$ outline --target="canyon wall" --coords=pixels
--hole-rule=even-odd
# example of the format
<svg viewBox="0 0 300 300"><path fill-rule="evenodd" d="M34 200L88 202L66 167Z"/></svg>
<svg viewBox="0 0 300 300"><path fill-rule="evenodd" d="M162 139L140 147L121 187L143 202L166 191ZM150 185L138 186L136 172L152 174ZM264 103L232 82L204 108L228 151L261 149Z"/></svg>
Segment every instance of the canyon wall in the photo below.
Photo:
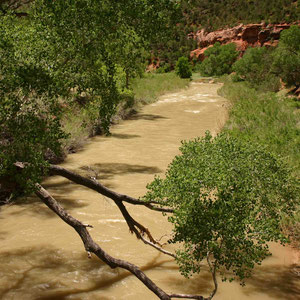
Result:
<svg viewBox="0 0 300 300"><path fill-rule="evenodd" d="M273 47L277 45L279 40L281 31L289 28L292 24L269 24L262 23L258 24L249 24L245 25L241 24L232 28L220 30L212 32L206 32L204 28L194 33L189 34L189 38L197 41L198 48L194 50L190 53L191 58L196 58L200 60L204 60L204 52L207 48L211 47L214 43L219 42L222 44L235 43L237 49L242 55L249 46L256 47L260 46ZM300 20L296 25L300 26Z"/></svg>

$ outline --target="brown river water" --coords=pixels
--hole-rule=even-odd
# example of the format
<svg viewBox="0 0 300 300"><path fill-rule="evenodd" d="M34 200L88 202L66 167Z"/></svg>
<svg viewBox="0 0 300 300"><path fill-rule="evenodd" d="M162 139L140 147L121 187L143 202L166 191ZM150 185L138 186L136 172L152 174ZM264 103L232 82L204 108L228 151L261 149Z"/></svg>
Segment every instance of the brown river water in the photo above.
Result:
<svg viewBox="0 0 300 300"><path fill-rule="evenodd" d="M6 300L11 299L65 299L106 300L110 299L145 300L158 299L141 282L128 272L120 269L112 270L96 258L89 259L76 232L62 221L36 198L32 197L22 201L18 204L2 207L0 213L0 299ZM155 174L163 174L173 157L179 153L178 148L181 140L203 135L207 129L215 134L220 130L226 119L226 100L217 95L218 84L192 82L188 89L162 96L158 102L143 108L141 112L113 127L111 137L95 137L89 140L83 149L77 153L70 155L62 165L67 168L88 176L94 176L109 188L136 197L142 196L146 190L146 184L152 180ZM95 227L89 230L96 242L111 255L137 264L156 284L167 292L197 294L208 296L213 287L210 275L204 266L202 273L187 280L181 276L173 259L144 244L131 235L119 211L112 201L86 188L74 184L60 177L50 177L43 184L75 218ZM247 281L246 287L242 287L237 283L220 283L218 292L214 299L220 300L257 299L261 300L274 299L300 299L300 282L296 264L296 253L291 248L272 244L271 249L273 256L265 260L262 265L256 268L252 279ZM130 212L134 218L149 228L155 238L166 241L171 231L171 226L161 214L147 209L128 205ZM167 245L166 249L172 251L174 246Z"/></svg>

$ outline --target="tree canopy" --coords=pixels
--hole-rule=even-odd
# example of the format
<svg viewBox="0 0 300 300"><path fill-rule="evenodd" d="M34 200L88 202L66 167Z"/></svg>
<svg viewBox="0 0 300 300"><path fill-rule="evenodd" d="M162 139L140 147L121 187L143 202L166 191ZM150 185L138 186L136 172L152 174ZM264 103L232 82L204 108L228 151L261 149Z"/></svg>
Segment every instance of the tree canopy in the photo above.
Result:
<svg viewBox="0 0 300 300"><path fill-rule="evenodd" d="M216 285L216 272L220 273L222 278L232 280L236 278L242 280L249 276L255 264L259 264L269 253L267 242L278 241L285 243L287 239L281 232L280 223L284 215L291 215L294 211L299 191L296 181L292 178L289 168L279 159L261 146L233 138L223 133L214 138L207 132L205 137L183 142L180 149L181 155L176 156L169 166L165 178L156 177L154 181L148 185L148 193L144 196L146 201L157 201L164 207L170 207L175 211L168 219L173 225L173 236L168 242L173 243L182 243L182 249L178 249L176 259L179 264L182 274L188 277L201 271L203 264L202 260L207 260Z"/></svg>
<svg viewBox="0 0 300 300"><path fill-rule="evenodd" d="M148 0L138 1L115 1L73 0L61 1L35 0L27 10L27 18L18 18L8 5L6 10L0 12L0 124L1 128L0 147L0 177L6 176L22 185L28 185L28 180L23 178L33 178L38 182L45 164L45 152L59 153L60 141L66 136L61 127L60 121L64 106L74 97L83 95L91 99L99 115L102 129L105 133L109 132L110 121L116 110L120 97L120 91L117 86L119 67L129 74L136 65L135 60L149 43L163 38L169 24L177 10L177 3L169 0L159 1ZM25 161L30 163L26 168L29 176L18 176L12 164L17 161Z"/></svg>
<svg viewBox="0 0 300 300"><path fill-rule="evenodd" d="M232 43L226 45L222 45L217 41L213 46L205 50L204 54L206 58L200 65L200 71L202 75L207 76L219 76L224 74L228 74L231 72L233 63L234 63L238 56L238 51L236 51L236 44Z"/></svg>

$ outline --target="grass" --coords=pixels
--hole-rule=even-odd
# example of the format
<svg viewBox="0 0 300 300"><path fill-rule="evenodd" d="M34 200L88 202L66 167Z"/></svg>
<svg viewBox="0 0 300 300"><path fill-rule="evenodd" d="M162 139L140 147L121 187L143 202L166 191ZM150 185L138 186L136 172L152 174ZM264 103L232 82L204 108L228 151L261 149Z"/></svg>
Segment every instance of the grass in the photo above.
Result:
<svg viewBox="0 0 300 300"><path fill-rule="evenodd" d="M65 155L72 152L76 152L76 150L82 148L88 138L94 134L96 122L96 115L92 113L91 109L87 108L79 107L78 105L74 105L66 111L62 119L62 123L64 132L70 136L65 140L64 140L62 145L63 149L63 152Z"/></svg>
<svg viewBox="0 0 300 300"><path fill-rule="evenodd" d="M169 73L156 74L154 73L148 73L142 78L137 78L132 81L132 87L135 97L135 98L138 103L147 104L155 102L159 96L167 92L173 92L187 87L190 81L189 79L182 79L177 76L173 71Z"/></svg>
<svg viewBox="0 0 300 300"><path fill-rule="evenodd" d="M260 93L256 90L248 86L246 82L232 82L228 76L227 79L223 79L224 85L219 91L220 94L230 100L231 104L231 108L229 114L229 118L223 130L240 139L245 139L251 142L265 145L269 150L282 158L290 167L293 171L294 175L299 178L300 172L300 115L299 104L294 100L279 94L271 93ZM293 218L285 219L282 227L290 234L295 245L300 248L300 212L299 210Z"/></svg>
<svg viewBox="0 0 300 300"><path fill-rule="evenodd" d="M300 111L294 106L298 104L294 100L284 97L280 97L274 93L259 93L255 90L250 88L243 82L236 83L228 82L221 88L220 93L232 102L232 107L230 111L230 116L224 130L230 130L230 134L240 138L263 144L271 151L284 158L289 165L293 168L295 173L300 174Z"/></svg>

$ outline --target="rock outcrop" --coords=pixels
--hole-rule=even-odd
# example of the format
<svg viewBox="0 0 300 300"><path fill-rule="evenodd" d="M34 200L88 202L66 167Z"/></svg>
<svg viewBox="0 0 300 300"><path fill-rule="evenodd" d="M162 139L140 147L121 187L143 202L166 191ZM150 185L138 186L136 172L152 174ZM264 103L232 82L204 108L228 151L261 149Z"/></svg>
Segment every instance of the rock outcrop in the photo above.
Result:
<svg viewBox="0 0 300 300"><path fill-rule="evenodd" d="M208 47L213 45L214 43L219 42L222 44L235 43L238 51L243 55L246 49L250 46L255 47L260 46L273 47L277 45L279 40L281 31L289 28L292 24L267 24L262 23L258 24L251 24L245 25L241 24L232 28L207 33L203 28L195 33L189 34L189 38L196 39L198 46L198 48L190 52L191 58L197 58L203 61L204 57L204 52ZM300 22L296 24L300 26Z"/></svg>

